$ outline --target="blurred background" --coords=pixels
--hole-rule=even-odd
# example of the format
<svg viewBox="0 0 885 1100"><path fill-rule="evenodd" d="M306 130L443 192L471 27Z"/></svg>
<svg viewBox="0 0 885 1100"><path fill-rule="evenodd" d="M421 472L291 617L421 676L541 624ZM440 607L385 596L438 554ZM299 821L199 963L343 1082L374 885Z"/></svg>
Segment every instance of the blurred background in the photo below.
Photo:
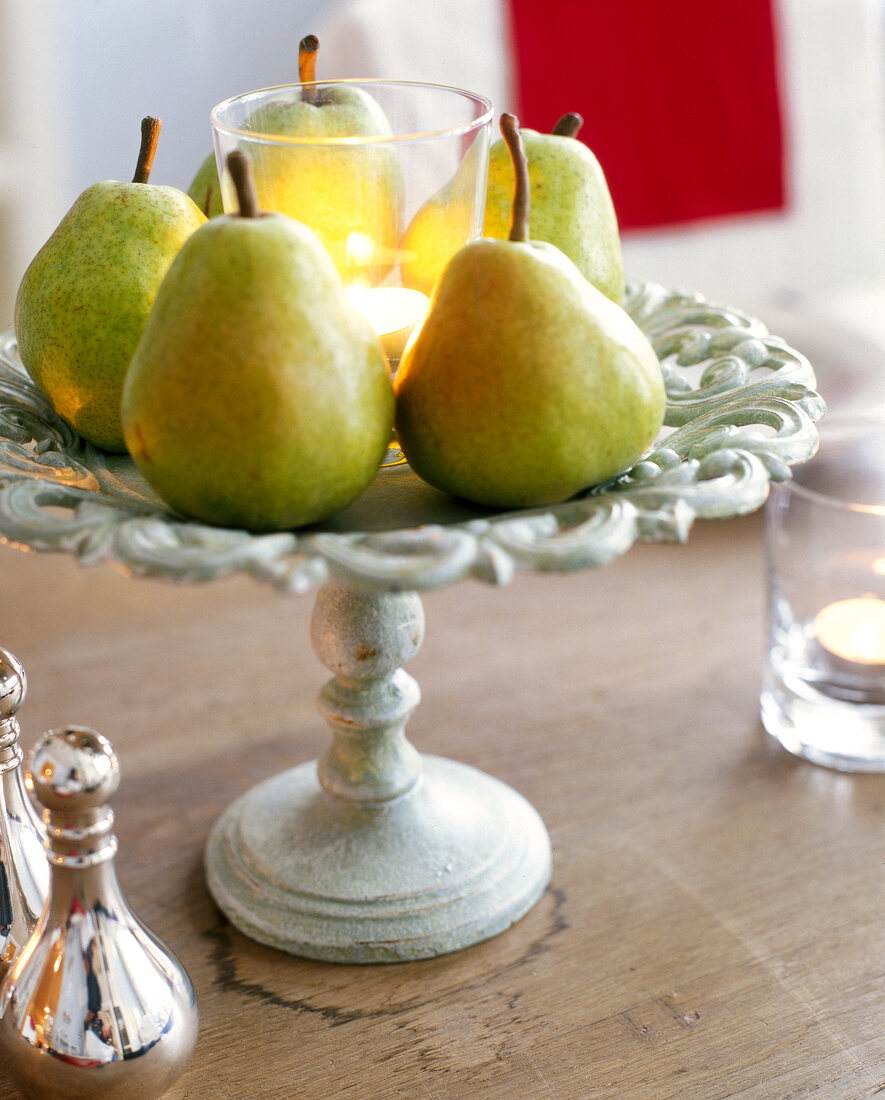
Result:
<svg viewBox="0 0 885 1100"><path fill-rule="evenodd" d="M626 267L633 277L691 290L755 313L812 359L819 372L838 368L838 387L849 397L885 378L885 95L883 88L884 0L682 0L677 25L656 0L613 6L609 0L301 0L156 0L144 5L108 0L0 0L0 328L10 329L15 291L26 266L81 191L96 179L132 177L142 116L155 113L164 123L152 179L186 188L211 144L208 116L213 104L237 92L297 80L298 41L309 32L321 37L318 78L369 76L430 81L462 86L490 97L497 110L515 110L524 125L549 130L560 112L577 109L586 119L581 135L606 169L622 226Z"/></svg>

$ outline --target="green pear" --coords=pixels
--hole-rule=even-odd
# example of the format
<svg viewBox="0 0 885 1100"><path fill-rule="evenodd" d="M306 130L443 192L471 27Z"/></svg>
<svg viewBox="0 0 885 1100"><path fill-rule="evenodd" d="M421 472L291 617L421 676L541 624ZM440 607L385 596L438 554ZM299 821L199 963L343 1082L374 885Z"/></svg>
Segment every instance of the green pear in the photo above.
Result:
<svg viewBox="0 0 885 1100"><path fill-rule="evenodd" d="M484 161L487 140L484 131L472 143L449 182L418 209L403 236L400 247L400 260L403 285L430 295L446 264L455 252L480 232L486 176Z"/></svg>
<svg viewBox="0 0 885 1100"><path fill-rule="evenodd" d="M383 140L393 136L389 121L376 100L361 88L343 83L325 87L314 83L318 41L310 35L301 44L299 71L303 85L300 98L269 103L249 117L248 129L270 135L281 136L292 141L250 145L259 200L264 208L283 212L311 227L317 233L346 282L372 285L382 280L395 264L400 230L403 185L399 161L393 145ZM380 139L354 144L354 137Z"/></svg>
<svg viewBox="0 0 885 1100"><path fill-rule="evenodd" d="M120 414L120 400L124 377L164 275L182 244L206 219L189 197L176 188L149 184L149 173L161 125L157 119L142 121L142 145L133 182L106 180L93 184L82 193L24 273L15 305L15 330L22 362L32 379L46 395L56 412L90 442L108 451L125 451Z"/></svg>
<svg viewBox="0 0 885 1100"><path fill-rule="evenodd" d="M208 219L223 213L222 193L217 168L216 154L212 152L204 160L188 189L187 194L204 214Z"/></svg>
<svg viewBox="0 0 885 1100"><path fill-rule="evenodd" d="M500 121L516 165L514 220L509 240L486 238L466 244L449 262L433 295L428 316L415 338L406 348L396 376L396 430L401 447L416 474L437 488L482 505L510 508L553 504L616 475L634 463L654 441L664 419L665 395L662 372L654 349L626 312L589 283L574 264L553 244L528 240L529 178L517 122L511 114Z"/></svg>
<svg viewBox="0 0 885 1100"><path fill-rule="evenodd" d="M347 284L373 285L382 280L395 265L400 231L403 184L399 160L392 146L382 139L393 136L390 124L377 101L362 89L343 82L332 87L315 86L319 42L313 34L302 39L299 49L299 80L303 86L299 99L278 99L255 111L247 120L244 130L292 140L273 143L248 142L259 201L264 209L281 212L307 224L318 234ZM220 180L211 154L203 163L188 192L210 217L220 213L225 192L229 203L236 200L230 180ZM354 144L350 139L357 137L379 138L377 142Z"/></svg>
<svg viewBox="0 0 885 1100"><path fill-rule="evenodd" d="M560 119L552 134L542 134L530 129L521 130L531 179L532 238L553 244L568 256L591 283L619 305L623 301L624 275L619 232L615 210L603 171L596 157L576 136L583 120L576 114L567 114ZM512 162L506 143L501 139L491 147L484 230L484 236L506 239L511 225L514 178Z"/></svg>
<svg viewBox="0 0 885 1100"><path fill-rule="evenodd" d="M372 480L386 451L393 421L393 394L388 365L372 327L351 300L318 237L304 225L278 213L259 212L245 154L237 150L228 158L228 168L237 188L241 212L209 219L187 242L168 271L127 375L121 403L125 437L133 461L160 496L178 512L211 524L261 531L283 530L320 521L348 505Z"/></svg>
<svg viewBox="0 0 885 1100"><path fill-rule="evenodd" d="M214 151L205 157L189 187L187 193L208 217L216 216L224 212L221 183L218 171L217 158ZM302 39L299 46L299 80L303 83L315 80L316 68L316 57L319 46L318 39L312 34ZM231 202L237 199L231 184L230 193Z"/></svg>

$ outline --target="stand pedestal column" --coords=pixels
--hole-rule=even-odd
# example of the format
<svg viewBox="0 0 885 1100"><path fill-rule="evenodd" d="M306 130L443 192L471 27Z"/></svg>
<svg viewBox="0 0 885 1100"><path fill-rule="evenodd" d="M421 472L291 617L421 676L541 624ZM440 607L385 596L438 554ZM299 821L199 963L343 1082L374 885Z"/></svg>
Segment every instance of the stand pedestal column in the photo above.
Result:
<svg viewBox="0 0 885 1100"><path fill-rule="evenodd" d="M425 625L418 593L377 594L329 582L318 593L312 621L312 640L318 656L334 675L320 693L319 708L334 731L332 744L320 760L296 767L258 785L233 803L214 826L206 850L207 879L215 901L236 927L255 940L302 956L349 963L396 961L434 956L457 950L501 932L525 913L542 894L550 876L550 845L543 823L530 804L505 784L469 766L418 753L405 737L404 725L421 697L416 681L400 667L420 649Z"/></svg>

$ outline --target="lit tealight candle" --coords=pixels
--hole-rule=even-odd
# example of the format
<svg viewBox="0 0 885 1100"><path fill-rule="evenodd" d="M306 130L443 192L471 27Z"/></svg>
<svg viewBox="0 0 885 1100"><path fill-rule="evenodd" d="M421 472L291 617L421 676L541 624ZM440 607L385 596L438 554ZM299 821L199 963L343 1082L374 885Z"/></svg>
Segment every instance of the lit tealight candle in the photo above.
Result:
<svg viewBox="0 0 885 1100"><path fill-rule="evenodd" d="M822 609L815 618L815 631L818 642L830 654L842 661L849 662L860 668L872 666L880 672L885 671L885 601L871 596L864 596L835 602Z"/></svg>
<svg viewBox="0 0 885 1100"><path fill-rule="evenodd" d="M424 319L429 303L427 296L415 289L399 287L388 287L366 288L356 287L349 290L351 298L367 318L378 335L392 366L396 366L408 340L419 323Z"/></svg>

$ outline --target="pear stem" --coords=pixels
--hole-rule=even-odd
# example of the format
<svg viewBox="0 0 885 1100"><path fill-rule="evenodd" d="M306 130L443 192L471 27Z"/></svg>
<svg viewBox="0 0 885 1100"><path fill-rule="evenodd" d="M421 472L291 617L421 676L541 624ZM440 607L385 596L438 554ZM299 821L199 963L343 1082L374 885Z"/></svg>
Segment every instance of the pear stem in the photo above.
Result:
<svg viewBox="0 0 885 1100"><path fill-rule="evenodd" d="M240 217L257 218L260 214L250 156L244 150L235 150L227 157L227 166L232 178L237 196Z"/></svg>
<svg viewBox="0 0 885 1100"><path fill-rule="evenodd" d="M308 35L302 39L299 45L299 81L303 84L313 84L316 80L317 58L319 46L319 39L314 35ZM313 104L317 102L317 92L315 88L302 88L302 101Z"/></svg>
<svg viewBox="0 0 885 1100"><path fill-rule="evenodd" d="M141 125L141 145L134 176L132 182L144 184L148 183L157 146L162 123L159 119L149 116L143 119Z"/></svg>
<svg viewBox="0 0 885 1100"><path fill-rule="evenodd" d="M575 137L583 124L583 118L579 113L572 112L563 115L557 122L551 133L556 136Z"/></svg>
<svg viewBox="0 0 885 1100"><path fill-rule="evenodd" d="M518 120L514 114L504 113L500 119L500 128L510 153L515 175L515 187L512 218L509 240L519 242L529 241L530 184L527 159Z"/></svg>

